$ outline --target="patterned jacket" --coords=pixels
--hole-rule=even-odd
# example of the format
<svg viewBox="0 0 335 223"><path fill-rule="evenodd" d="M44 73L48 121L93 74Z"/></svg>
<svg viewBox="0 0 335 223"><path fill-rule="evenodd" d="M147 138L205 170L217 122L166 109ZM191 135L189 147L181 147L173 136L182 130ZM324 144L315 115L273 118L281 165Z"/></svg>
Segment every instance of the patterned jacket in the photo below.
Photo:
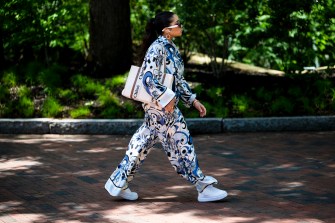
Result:
<svg viewBox="0 0 335 223"><path fill-rule="evenodd" d="M169 42L165 37L159 36L151 45L148 49L145 56L141 69L142 74L146 76L146 88L152 97L157 101L158 105L153 103L148 106L155 107L161 109L165 107L175 96L176 98L176 105L180 99L186 107L190 107L195 99L196 95L192 93L190 88L183 75L184 71L184 64L179 51L176 46L173 42ZM173 74L174 78L174 83L171 89L167 88L159 82L162 72L164 68L164 61L166 58L165 72L169 74Z"/></svg>

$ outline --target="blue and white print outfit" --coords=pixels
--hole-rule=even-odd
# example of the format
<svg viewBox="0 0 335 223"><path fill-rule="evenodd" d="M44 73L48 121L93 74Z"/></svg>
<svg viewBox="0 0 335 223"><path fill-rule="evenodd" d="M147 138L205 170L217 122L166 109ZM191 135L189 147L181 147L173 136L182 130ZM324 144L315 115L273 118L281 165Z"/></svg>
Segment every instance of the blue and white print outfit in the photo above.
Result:
<svg viewBox="0 0 335 223"><path fill-rule="evenodd" d="M129 182L133 179L134 175L149 153L151 149L158 140L162 143L163 148L176 172L190 182L195 185L199 192L200 192L207 186L218 182L212 177L204 176L199 166L191 137L184 118L181 112L176 105L180 99L186 107L190 107L197 96L193 94L188 84L183 77L184 68L184 64L180 54L177 48L173 42L169 42L165 37L159 36L151 45L147 51L141 69L142 74L145 80L145 87L157 103L143 104L145 112L145 121L132 137L129 143L125 156L117 168L111 175L105 185L106 190L113 196L118 196L122 190L127 188ZM164 86L158 81L164 68L165 63L165 72L174 75L174 83L171 90ZM165 112L164 107L175 97L176 101L173 113Z"/></svg>

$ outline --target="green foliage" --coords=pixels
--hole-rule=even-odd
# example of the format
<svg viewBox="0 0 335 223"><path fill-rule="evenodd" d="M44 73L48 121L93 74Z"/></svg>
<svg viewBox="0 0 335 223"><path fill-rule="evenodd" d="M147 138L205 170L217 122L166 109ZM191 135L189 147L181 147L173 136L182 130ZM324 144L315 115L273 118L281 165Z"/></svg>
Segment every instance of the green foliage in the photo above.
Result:
<svg viewBox="0 0 335 223"><path fill-rule="evenodd" d="M330 80L322 79L318 79L320 80L316 80L315 85L316 89L319 94L326 94L330 91L332 84Z"/></svg>
<svg viewBox="0 0 335 223"><path fill-rule="evenodd" d="M268 102L272 100L273 95L272 91L267 90L263 87L262 87L258 89L257 90L256 95L259 101L260 100L264 102Z"/></svg>
<svg viewBox="0 0 335 223"><path fill-rule="evenodd" d="M22 98L21 96L17 102L16 106L16 110L19 112L22 117L31 117L34 113L34 104L32 99L28 97L24 96Z"/></svg>
<svg viewBox="0 0 335 223"><path fill-rule="evenodd" d="M205 53L211 57L211 69L218 77L225 72L225 61L219 64L217 57L234 60L269 68L283 70L291 81L264 85L246 86L241 82L237 85L229 86L230 82L222 84L205 86L201 82L193 90L207 107L208 117L271 116L275 115L328 114L335 110L335 91L331 69L327 70L324 78L317 74L297 74L306 66L322 66L331 67L335 65L335 5L333 0L305 1L294 0L289 2L284 0L254 1L249 0L243 1L213 0L200 1L192 0L164 0L159 2L148 0L130 1L132 32L134 50L140 44L147 20L155 15L158 11L169 10L178 14L184 26L183 38L176 38L175 42L180 49L186 61L193 52ZM139 104L125 99L119 95L126 78L123 74L99 81L88 76L96 71L90 69L87 55L88 49L88 30L89 6L88 1L79 0L71 1L60 0L56 1L42 1L30 0L22 1L10 0L0 2L0 12L3 17L0 21L3 47L0 56L5 59L6 70L0 70L0 117L31 117L35 116L50 117L102 117L110 118L121 117L143 117L143 111ZM190 117L198 117L198 112L193 109L184 109L185 114Z"/></svg>
<svg viewBox="0 0 335 223"><path fill-rule="evenodd" d="M207 90L207 94L209 97L214 99L215 98L222 97L222 96L224 89L225 88L219 87L213 87Z"/></svg>
<svg viewBox="0 0 335 223"><path fill-rule="evenodd" d="M82 106L84 107L80 107L71 111L70 112L70 117L73 118L86 118L90 116L91 115L91 111L90 110L87 106Z"/></svg>
<svg viewBox="0 0 335 223"><path fill-rule="evenodd" d="M245 115L248 110L250 106L249 98L243 95L233 95L232 99L233 108L233 112L237 113L238 114Z"/></svg>
<svg viewBox="0 0 335 223"><path fill-rule="evenodd" d="M135 106L137 105L133 102L129 100L127 100L122 104L120 105L125 109L125 113L128 114L132 114L132 118L143 118L144 114L143 109L142 110L140 106Z"/></svg>
<svg viewBox="0 0 335 223"><path fill-rule="evenodd" d="M117 75L111 78L106 80L105 85L107 87L112 88L123 87L126 81L126 79L125 75Z"/></svg>
<svg viewBox="0 0 335 223"><path fill-rule="evenodd" d="M118 105L120 104L120 101L118 97L109 90L107 90L103 92L98 96L97 100L101 105L105 107L109 106Z"/></svg>
<svg viewBox="0 0 335 223"><path fill-rule="evenodd" d="M36 61L31 61L33 62L29 62L24 68L24 71L21 72L24 74L24 77L26 84L31 85L36 85L40 84L39 81L39 75L41 72L45 67L43 63Z"/></svg>
<svg viewBox="0 0 335 223"><path fill-rule="evenodd" d="M88 2L83 0L69 1L62 0L56 1L41 1L31 0L21 1L11 0L0 4L0 11L4 18L2 26L3 32L4 50L8 60L13 61L18 61L22 59L27 60L29 56L36 53L44 62L49 63L51 59L51 48L60 47L69 47L83 52L88 49L83 48L88 40Z"/></svg>
<svg viewBox="0 0 335 223"><path fill-rule="evenodd" d="M20 68L22 69L18 72L23 74L21 75L24 76L24 82L28 85L38 85L43 86L45 92L49 92L51 94L55 94L58 88L62 86L62 76L66 76L66 69L65 67L58 64L53 64L49 66L45 66L45 65L39 62L35 61L32 62L28 63L25 69Z"/></svg>
<svg viewBox="0 0 335 223"><path fill-rule="evenodd" d="M206 102L203 102L204 106L205 106L207 111L208 117L220 117L224 118L229 117L229 112L230 112L229 108L224 105L221 101L217 101L219 102L218 104ZM199 115L198 111L194 111L196 112L196 116L198 117Z"/></svg>
<svg viewBox="0 0 335 223"><path fill-rule="evenodd" d="M38 79L39 83L45 86L46 88L51 89L56 89L56 88L61 86L62 83L61 78L61 74L65 72L65 71L64 67L57 65L53 65L43 70L39 73Z"/></svg>
<svg viewBox="0 0 335 223"><path fill-rule="evenodd" d="M79 99L79 97L73 90L69 89L58 89L58 95L61 100L65 102L73 102Z"/></svg>
<svg viewBox="0 0 335 223"><path fill-rule="evenodd" d="M330 90L331 94L330 93L331 97L331 100L334 104L335 100L335 88L331 88Z"/></svg>
<svg viewBox="0 0 335 223"><path fill-rule="evenodd" d="M6 71L1 79L1 82L0 82L3 86L14 87L17 83L17 77L14 72L10 70L11 71Z"/></svg>
<svg viewBox="0 0 335 223"><path fill-rule="evenodd" d="M4 102L8 99L9 93L9 92L8 88L2 85L0 85L0 103L3 102Z"/></svg>
<svg viewBox="0 0 335 223"><path fill-rule="evenodd" d="M157 1L149 0L130 0L131 17L132 31L132 35L135 43L139 44L145 31L146 24L149 19L155 16L156 13L160 11L169 11L174 10L174 8L179 1L173 0L160 0L158 5Z"/></svg>
<svg viewBox="0 0 335 223"><path fill-rule="evenodd" d="M333 66L335 63L334 45L335 15L335 5L333 0L319 1L303 1L295 0L288 3L284 0L262 1L232 1L212 0L204 2L193 0L182 0L177 2L176 6L176 11L184 22L184 38L188 43L192 51L196 51L208 54L211 58L212 62L212 69L217 75L221 73L224 64L219 65L215 62L217 57L236 60L260 66L292 72L302 70L304 66Z"/></svg>
<svg viewBox="0 0 335 223"><path fill-rule="evenodd" d="M283 96L280 96L280 97L276 99L272 102L271 107L270 109L272 113L276 113L280 115L285 115L289 114L293 111L294 107L294 106L290 99Z"/></svg>
<svg viewBox="0 0 335 223"><path fill-rule="evenodd" d="M103 109L101 113L102 117L105 118L111 118L118 117L119 111L120 113L119 109L118 109L114 107L107 107Z"/></svg>
<svg viewBox="0 0 335 223"><path fill-rule="evenodd" d="M78 89L78 92L84 95L94 95L104 91L104 87L96 81L95 81L91 78L79 74L74 76L71 79L72 84Z"/></svg>
<svg viewBox="0 0 335 223"><path fill-rule="evenodd" d="M332 88L331 91L331 103L330 101L331 105L332 106L330 106L332 110L335 110L335 88Z"/></svg>
<svg viewBox="0 0 335 223"><path fill-rule="evenodd" d="M44 117L57 117L62 111L63 107L59 104L58 100L52 97L47 97L43 104L42 111L43 118Z"/></svg>
<svg viewBox="0 0 335 223"><path fill-rule="evenodd" d="M22 71L5 71L1 79L0 92L0 117L55 117L88 118L142 118L144 113L139 103L126 99L120 95L125 75L104 80L93 79L81 74L73 76L65 85L61 82L58 87L50 85L53 91L46 90L38 74L32 82L39 86L30 86L28 81L18 78ZM207 108L207 117L246 117L308 115L332 114L335 107L335 95L334 80L330 78L323 78L316 74L308 75L292 75L288 77L280 77L266 81L259 77L255 77L254 81L248 80L246 84L244 79L238 76L233 77L237 83L231 83L227 80L223 81L226 87L220 87L219 83L206 84L198 83L192 85L197 96ZM198 110L180 107L185 116L191 118L199 117ZM36 66L35 70L39 73L47 69L43 67L39 68Z"/></svg>
<svg viewBox="0 0 335 223"><path fill-rule="evenodd" d="M184 37L176 40L186 59L194 52L207 53L210 57L212 70L219 76L224 70L224 63L218 64L215 57L235 60L265 67L287 71L288 73L302 70L304 66L335 66L335 54L334 50L335 42L335 5L333 0L307 1L294 0L289 2L282 0L260 1L239 1L217 0L200 1L192 0L164 0L159 2L148 0L130 0L133 44L139 45L145 30L146 22L159 11L168 10L176 12L184 23ZM20 1L11 0L0 3L0 10L2 17L2 39L5 59L13 64L24 64L34 61L38 61L48 67L56 62L69 63L68 59L82 60L88 53L89 7L88 1L81 0L71 1L60 0L56 1L40 1L32 0ZM33 65L28 65L27 80L30 84L39 80L46 83L43 75L49 76L48 71L34 70ZM57 85L57 76L50 80L50 85ZM79 59L73 55L81 55ZM71 55L67 54L71 51Z"/></svg>

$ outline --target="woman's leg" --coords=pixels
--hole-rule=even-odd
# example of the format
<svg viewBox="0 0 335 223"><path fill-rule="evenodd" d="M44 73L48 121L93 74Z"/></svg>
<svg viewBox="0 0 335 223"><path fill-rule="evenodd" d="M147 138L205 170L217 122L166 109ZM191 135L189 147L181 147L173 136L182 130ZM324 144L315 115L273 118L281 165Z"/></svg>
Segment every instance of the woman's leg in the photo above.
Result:
<svg viewBox="0 0 335 223"><path fill-rule="evenodd" d="M155 142L157 137L154 131L148 127L147 123L143 123L143 124L136 132L132 137L129 143L128 148L124 157L120 164L118 166L116 170L112 173L110 177L107 181L105 185L106 190L113 196L118 196L121 192L121 190L127 188L129 182L133 179L134 175L149 153Z"/></svg>
<svg viewBox="0 0 335 223"><path fill-rule="evenodd" d="M163 113L162 115L165 115L166 125L157 130L158 136L169 159L176 172L184 178L193 184L194 184L205 177L200 168L198 162L191 136L187 127L186 122L182 114L177 107L172 115Z"/></svg>
<svg viewBox="0 0 335 223"><path fill-rule="evenodd" d="M198 194L198 202L205 202L221 200L227 196L227 192L223 190L217 189L211 185L218 183L216 179L210 176L204 176L199 166L197 156L194 149L192 138L190 135L186 122L182 114L177 107L174 112L171 116L171 121L167 127L167 131L158 131L158 135L162 142L165 151L171 163L175 169L177 173L186 179L193 184L194 184L199 193Z"/></svg>
<svg viewBox="0 0 335 223"><path fill-rule="evenodd" d="M159 139L172 165L175 169L177 173L189 181L194 184L198 179L204 178L198 164L192 143L188 143L193 140L192 139L188 131L185 121L182 116L179 110L175 110L173 114L170 114L163 111L152 108L147 110L148 118L148 122L150 126L154 127L157 133ZM182 148L189 152L182 154Z"/></svg>

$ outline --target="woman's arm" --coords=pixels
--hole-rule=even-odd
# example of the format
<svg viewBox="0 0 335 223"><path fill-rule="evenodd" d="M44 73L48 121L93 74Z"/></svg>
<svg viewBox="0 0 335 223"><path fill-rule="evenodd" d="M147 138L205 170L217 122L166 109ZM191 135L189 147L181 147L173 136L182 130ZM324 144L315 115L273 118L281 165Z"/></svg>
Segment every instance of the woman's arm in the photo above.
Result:
<svg viewBox="0 0 335 223"><path fill-rule="evenodd" d="M182 75L178 75L177 79L176 88L177 86L179 93L180 91L180 99L187 108L188 106L188 108L192 106L194 101L196 97L196 94L193 94L191 89L186 81Z"/></svg>
<svg viewBox="0 0 335 223"><path fill-rule="evenodd" d="M177 86L180 93L180 98L184 105L188 107L191 107L192 105L199 111L200 117L204 117L206 114L206 109L204 105L198 100L196 99L196 95L192 93L191 89L190 89L189 85L186 81L182 75L178 81Z"/></svg>
<svg viewBox="0 0 335 223"><path fill-rule="evenodd" d="M160 44L153 44L148 50L144 59L144 63L142 67L143 81L144 86L146 90L158 103L163 108L172 101L173 98L175 98L175 93L170 89L160 83L157 78L162 75L161 70L161 65L162 67L165 59L163 52L163 46Z"/></svg>

